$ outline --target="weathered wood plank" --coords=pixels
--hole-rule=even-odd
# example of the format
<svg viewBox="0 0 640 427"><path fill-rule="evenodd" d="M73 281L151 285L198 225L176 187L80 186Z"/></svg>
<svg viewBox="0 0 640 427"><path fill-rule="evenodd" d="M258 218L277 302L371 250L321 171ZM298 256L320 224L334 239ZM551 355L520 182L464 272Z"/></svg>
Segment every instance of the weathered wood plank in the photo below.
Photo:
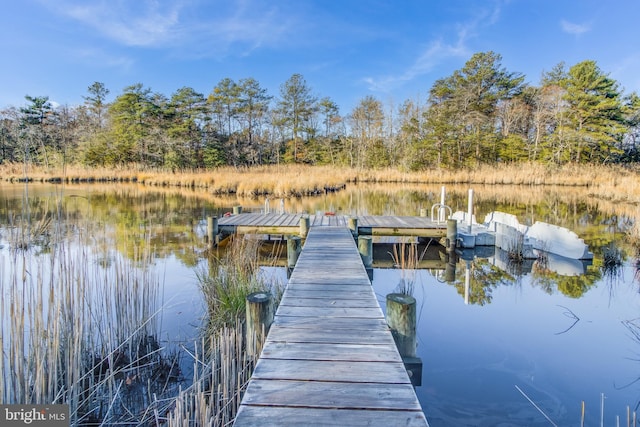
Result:
<svg viewBox="0 0 640 427"><path fill-rule="evenodd" d="M257 406L243 405L240 410L238 419L234 425L238 427L255 426L306 426L329 427L343 426L356 427L423 427L427 424L424 414L420 411L409 411L377 410L373 411L329 408L306 408L271 406Z"/></svg>
<svg viewBox="0 0 640 427"><path fill-rule="evenodd" d="M317 343L302 341L304 338L302 333L299 332L300 338L294 338L294 342L290 342L268 341L265 345L260 358L271 359L304 360L360 362L403 362L398 352L393 346L378 345L355 343Z"/></svg>
<svg viewBox="0 0 640 427"><path fill-rule="evenodd" d="M343 361L296 360L268 359L260 358L256 366L252 378L259 379L288 380L315 381L327 381L395 384L400 383L411 384L403 362L377 362L365 361L361 362Z"/></svg>
<svg viewBox="0 0 640 427"><path fill-rule="evenodd" d="M290 325L279 323L277 328L273 328L270 332L267 341L276 342L278 341L294 343L300 341L311 343L333 343L338 344L365 343L376 345L385 345L394 346L393 337L385 330L380 329L376 330L370 326L380 326L370 324L365 327L335 329L337 328L327 328L326 322L321 324ZM307 326L303 330L301 326Z"/></svg>
<svg viewBox="0 0 640 427"><path fill-rule="evenodd" d="M268 226L262 225L258 226L246 225L240 225L236 227L235 233L240 234L275 234L292 235L299 234L299 227L281 226Z"/></svg>
<svg viewBox="0 0 640 427"><path fill-rule="evenodd" d="M334 285L304 285L300 285L288 287L286 295L287 298L293 298L297 297L302 298L342 298L346 299L367 298L373 293L373 289L368 289L364 286L358 285L350 285L348 289L341 287L339 288Z"/></svg>
<svg viewBox="0 0 640 427"><path fill-rule="evenodd" d="M277 315L274 320L273 326L280 326L290 328L308 328L312 329L322 327L329 329L344 329L358 331L363 331L388 329L384 318L324 318L320 323L318 318L312 317L289 316L281 315Z"/></svg>
<svg viewBox="0 0 640 427"><path fill-rule="evenodd" d="M384 317L380 308L378 307L351 308L335 307L300 307L284 306L280 305L275 315L313 317L317 317L319 321L324 321L324 318L332 317L351 318L375 318Z"/></svg>
<svg viewBox="0 0 640 427"><path fill-rule="evenodd" d="M370 234L374 236L396 236L400 237L405 236L410 236L434 238L446 237L446 229L430 228L403 228L395 226L391 226L389 227L372 227Z"/></svg>
<svg viewBox="0 0 640 427"><path fill-rule="evenodd" d="M246 404L267 406L271 405L300 407L346 409L388 409L416 411L420 409L415 398L415 392L410 384L344 383L324 382L284 381L267 381L255 380L248 388L243 399Z"/></svg>
<svg viewBox="0 0 640 427"><path fill-rule="evenodd" d="M281 299L280 306L306 307L321 308L376 308L380 306L375 299L365 298L347 299L343 296L330 298L306 298L287 295Z"/></svg>

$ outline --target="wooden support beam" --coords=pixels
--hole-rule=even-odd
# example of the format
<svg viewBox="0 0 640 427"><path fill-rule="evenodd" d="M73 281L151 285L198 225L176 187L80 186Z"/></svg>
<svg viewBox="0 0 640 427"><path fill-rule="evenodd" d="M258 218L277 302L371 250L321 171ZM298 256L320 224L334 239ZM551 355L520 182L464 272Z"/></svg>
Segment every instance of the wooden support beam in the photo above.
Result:
<svg viewBox="0 0 640 427"><path fill-rule="evenodd" d="M443 228L409 228L387 227L358 227L358 235L383 236L408 236L427 237L437 239L444 237L446 238L447 230Z"/></svg>

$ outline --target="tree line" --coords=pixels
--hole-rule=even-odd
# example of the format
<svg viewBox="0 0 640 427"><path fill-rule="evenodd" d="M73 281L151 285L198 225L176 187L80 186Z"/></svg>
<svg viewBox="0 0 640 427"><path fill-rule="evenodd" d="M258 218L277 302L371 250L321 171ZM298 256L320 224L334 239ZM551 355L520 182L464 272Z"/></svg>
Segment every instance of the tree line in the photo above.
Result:
<svg viewBox="0 0 640 427"><path fill-rule="evenodd" d="M385 104L374 96L366 96L346 115L341 114L339 107L331 98L317 96L301 74L294 74L281 85L278 96L274 97L253 78L239 79L223 78L207 96L189 87L180 88L169 97L153 91L140 83L126 87L111 103L106 100L110 92L103 83L95 82L88 89L82 105L54 107L47 96L27 96L24 108L9 107L0 111L0 162L27 162L47 167L58 167L70 164L111 167L138 166L171 170L214 168L223 165L244 166L287 163L347 166L361 168L394 167L407 170L431 168L461 168L500 162L538 162L548 164L596 164L636 162L640 160L640 98L636 93L624 94L619 84L600 69L595 61L587 60L567 68L563 62L544 73L538 86L527 84L523 74L506 70L501 63L502 57L492 51L473 54L462 68L434 83L425 102L410 98L398 106Z"/></svg>

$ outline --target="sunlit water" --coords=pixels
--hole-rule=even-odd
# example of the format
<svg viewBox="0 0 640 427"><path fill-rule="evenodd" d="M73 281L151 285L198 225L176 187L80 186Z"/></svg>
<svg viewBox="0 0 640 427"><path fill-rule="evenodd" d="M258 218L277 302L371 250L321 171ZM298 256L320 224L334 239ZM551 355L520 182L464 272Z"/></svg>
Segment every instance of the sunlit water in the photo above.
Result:
<svg viewBox="0 0 640 427"><path fill-rule="evenodd" d="M516 426L579 425L584 400L586 426L600 425L601 415L606 426L616 426L616 415L625 426L628 407L633 412L640 399L640 341L635 333L640 326L640 298L634 252L623 244L622 234L629 222L624 214L583 203L579 196L568 203L554 193L540 200L507 202L490 198L479 201L479 217L493 209L511 210L524 222L541 218L571 228L584 238L596 255L593 263L576 282L564 281L563 276L528 272L514 274L492 267L494 260L468 254L457 262L454 282L444 282L444 270L422 270L374 269L373 286L384 311L385 295L398 290L401 280L412 285L418 313L418 355L423 361L422 385L415 389L431 426ZM117 230L108 239L116 256L127 256L117 237L141 229L150 232L156 255L152 267L161 282L158 336L167 347L188 349L203 325L205 310L195 272L207 264L203 256L206 216L219 213L239 202L233 199L214 199L179 194L132 190L70 187L64 190L54 189L31 191L33 216L50 208L45 200L66 200L65 210ZM417 189L400 187L395 191L386 187L378 192L374 189L312 199L291 200L286 203L288 211L339 211L355 214L404 214L439 201L437 189ZM5 261L2 274L9 275L7 228L10 218L18 214L25 193L15 187L2 187L0 195L0 253ZM607 274L602 270L602 247L613 244L624 248L623 265ZM284 268L263 268L271 281L286 281ZM465 267L471 267L470 297L465 298ZM464 191L450 202L455 207L465 206ZM487 271L493 272L493 285L481 282ZM188 377L189 359L186 355L184 375ZM258 208L264 205L259 200L251 202Z"/></svg>

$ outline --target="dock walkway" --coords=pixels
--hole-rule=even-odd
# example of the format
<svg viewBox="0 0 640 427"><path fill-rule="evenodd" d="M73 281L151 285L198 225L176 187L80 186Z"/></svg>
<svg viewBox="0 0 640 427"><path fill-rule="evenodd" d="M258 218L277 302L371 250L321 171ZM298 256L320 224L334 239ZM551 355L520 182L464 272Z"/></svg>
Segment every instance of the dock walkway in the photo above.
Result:
<svg viewBox="0 0 640 427"><path fill-rule="evenodd" d="M242 401L234 426L297 426L301 425L352 426L428 426L426 419L372 288L351 232L346 226L312 226L276 314L261 355Z"/></svg>

